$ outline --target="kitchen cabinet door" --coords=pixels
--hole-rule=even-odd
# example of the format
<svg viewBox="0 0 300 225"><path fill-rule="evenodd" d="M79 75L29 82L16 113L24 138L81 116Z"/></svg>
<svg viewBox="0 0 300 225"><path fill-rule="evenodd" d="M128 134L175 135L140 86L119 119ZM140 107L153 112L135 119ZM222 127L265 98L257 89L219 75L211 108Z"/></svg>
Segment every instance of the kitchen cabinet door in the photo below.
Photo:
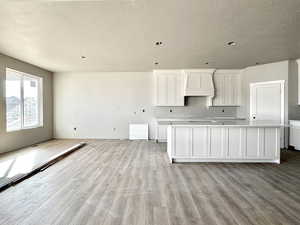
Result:
<svg viewBox="0 0 300 225"><path fill-rule="evenodd" d="M240 104L240 80L239 75L228 75L224 76L224 105L235 106L241 105Z"/></svg>
<svg viewBox="0 0 300 225"><path fill-rule="evenodd" d="M224 89L225 81L223 76L215 76L214 79L215 95L213 99L213 104L214 106L223 105L224 103Z"/></svg>
<svg viewBox="0 0 300 225"><path fill-rule="evenodd" d="M240 104L240 97L241 93L240 88L241 88L240 77L239 72L230 70L231 71L217 71L214 76L215 95L213 99L213 106L239 106Z"/></svg>
<svg viewBox="0 0 300 225"><path fill-rule="evenodd" d="M168 101L168 76L158 75L156 77L156 105L167 105Z"/></svg>
<svg viewBox="0 0 300 225"><path fill-rule="evenodd" d="M208 128L206 127L198 127L196 128L192 128L192 144L191 157L202 158L207 158L208 156Z"/></svg>
<svg viewBox="0 0 300 225"><path fill-rule="evenodd" d="M159 124L157 125L156 134L156 140L160 142L167 142L167 129L169 125L165 124Z"/></svg>
<svg viewBox="0 0 300 225"><path fill-rule="evenodd" d="M209 145L210 145L209 153L209 157L214 158L220 158L224 157L225 147L224 143L225 135L224 128L220 127L211 127L210 129L209 127L210 137L210 141Z"/></svg>
<svg viewBox="0 0 300 225"><path fill-rule="evenodd" d="M174 139L174 155L175 157L184 158L188 158L191 156L190 153L191 138L190 131L191 133L191 128L187 128L183 127L184 128L175 128Z"/></svg>
<svg viewBox="0 0 300 225"><path fill-rule="evenodd" d="M155 105L158 106L184 106L183 84L183 76L181 71L179 70L169 70L167 71L154 71L155 79L156 92Z"/></svg>

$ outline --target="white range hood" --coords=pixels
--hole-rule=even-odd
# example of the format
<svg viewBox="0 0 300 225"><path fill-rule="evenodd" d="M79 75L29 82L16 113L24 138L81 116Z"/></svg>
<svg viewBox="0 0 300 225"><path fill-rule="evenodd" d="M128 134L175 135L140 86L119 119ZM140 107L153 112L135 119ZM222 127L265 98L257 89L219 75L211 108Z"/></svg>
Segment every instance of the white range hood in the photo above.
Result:
<svg viewBox="0 0 300 225"><path fill-rule="evenodd" d="M214 97L215 93L214 85L213 80L213 75L215 71L215 69L194 69L190 70L183 70L184 76L184 96L201 96Z"/></svg>

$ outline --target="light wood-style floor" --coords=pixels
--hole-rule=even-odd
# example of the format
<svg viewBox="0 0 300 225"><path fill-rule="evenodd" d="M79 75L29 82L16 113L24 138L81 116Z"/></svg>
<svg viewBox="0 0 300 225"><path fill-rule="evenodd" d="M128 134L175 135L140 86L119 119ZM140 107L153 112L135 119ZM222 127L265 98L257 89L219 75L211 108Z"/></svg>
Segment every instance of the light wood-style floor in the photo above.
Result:
<svg viewBox="0 0 300 225"><path fill-rule="evenodd" d="M45 142L39 144L24 148L18 150L0 154L0 186L8 183L15 178L31 171L37 166L48 161L52 157L57 154L61 153L71 147L80 142L79 140L53 140Z"/></svg>
<svg viewBox="0 0 300 225"><path fill-rule="evenodd" d="M282 165L268 164L205 164L168 164L165 144L158 144L148 141L117 141L93 140L85 147L76 152L44 171L10 189L0 193L0 225L27 224L69 224L130 225L181 225L246 224L265 225L272 224L295 225L300 223L300 152L284 152Z"/></svg>

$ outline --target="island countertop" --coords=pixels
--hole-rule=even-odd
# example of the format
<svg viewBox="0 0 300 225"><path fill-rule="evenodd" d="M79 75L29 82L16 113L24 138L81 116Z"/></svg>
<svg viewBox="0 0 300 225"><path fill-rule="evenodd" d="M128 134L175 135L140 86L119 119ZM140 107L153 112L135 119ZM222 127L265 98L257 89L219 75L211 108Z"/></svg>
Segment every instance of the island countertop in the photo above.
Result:
<svg viewBox="0 0 300 225"><path fill-rule="evenodd" d="M180 121L172 122L168 125L173 126L183 126L187 127L194 126L202 126L221 127L286 127L289 125L280 123L280 121L258 121L240 120L232 120L228 121Z"/></svg>
<svg viewBox="0 0 300 225"><path fill-rule="evenodd" d="M202 122L219 121L224 121L241 120L246 120L245 118L235 117L173 117L169 118L156 118L156 120L158 123L169 122Z"/></svg>

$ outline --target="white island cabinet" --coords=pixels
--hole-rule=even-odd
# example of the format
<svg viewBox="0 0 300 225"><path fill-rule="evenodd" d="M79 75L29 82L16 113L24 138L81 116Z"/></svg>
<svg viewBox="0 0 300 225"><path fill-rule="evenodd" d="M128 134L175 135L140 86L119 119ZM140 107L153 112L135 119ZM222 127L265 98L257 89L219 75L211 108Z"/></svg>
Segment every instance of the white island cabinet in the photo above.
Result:
<svg viewBox="0 0 300 225"><path fill-rule="evenodd" d="M196 123L193 125L188 124L186 125L182 124L178 125L175 124L168 126L168 138L167 149L170 162L257 162L280 163L280 131L281 125L277 123L247 122L240 122L227 123L207 124Z"/></svg>

